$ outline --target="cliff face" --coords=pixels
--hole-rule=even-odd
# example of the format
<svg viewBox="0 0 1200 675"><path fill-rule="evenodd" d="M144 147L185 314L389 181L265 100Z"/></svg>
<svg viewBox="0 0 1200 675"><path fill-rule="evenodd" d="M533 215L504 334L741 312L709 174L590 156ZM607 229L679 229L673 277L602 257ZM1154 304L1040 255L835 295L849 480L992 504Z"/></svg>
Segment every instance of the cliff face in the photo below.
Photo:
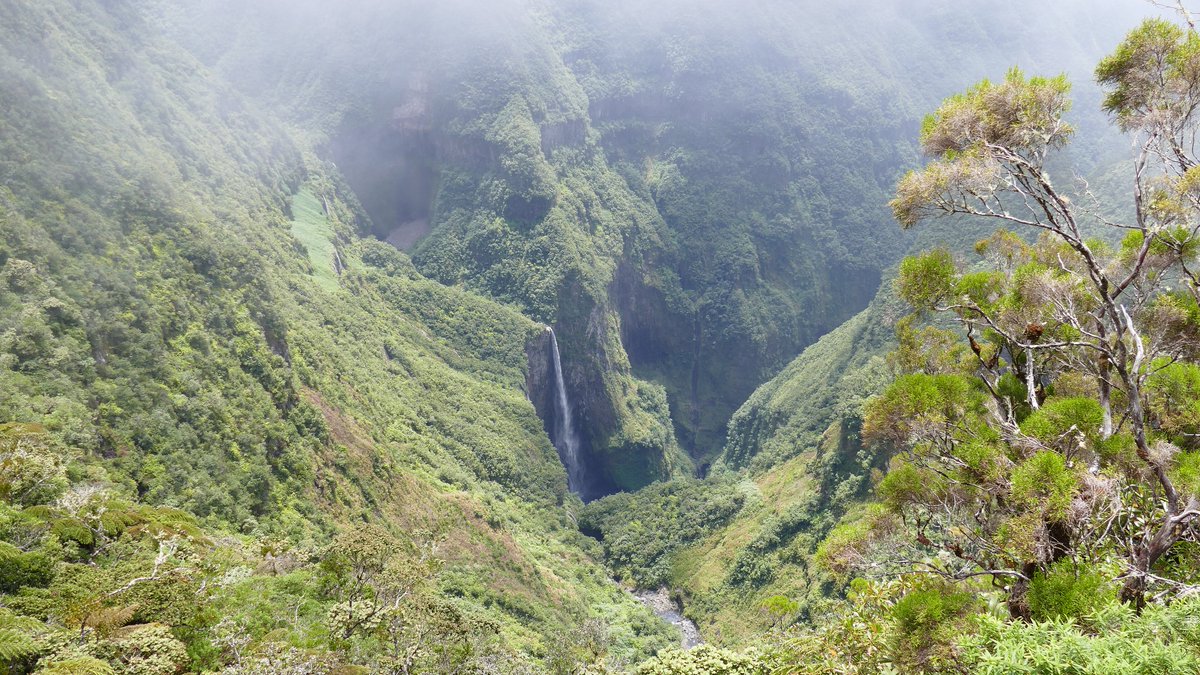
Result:
<svg viewBox="0 0 1200 675"><path fill-rule="evenodd" d="M189 36L209 21L218 39L192 48L262 102L289 111L336 165L372 218L363 230L407 249L422 274L493 297L556 329L583 433L612 490L692 471L678 447L701 469L722 451L728 419L747 397L814 341L867 305L883 273L911 243L891 222L885 204L898 175L919 158L913 143L921 114L964 80L994 74L1009 63L999 31L980 30L967 10L938 9L963 30L952 38L962 57L952 64L939 57L947 37L896 8L832 7L758 0L750 12L737 3L717 4L703 18L674 0L652 10L631 0L548 3L498 2L481 9L468 3L346 2L340 10L322 6L243 8L231 0L205 0L188 17ZM1057 56L1087 50L1067 40L1032 40L1026 65L1089 63ZM881 53L858 50L866 35ZM1049 19L1071 10L1047 8Z"/></svg>
<svg viewBox="0 0 1200 675"><path fill-rule="evenodd" d="M729 140L729 113L705 113L671 89L699 75L675 71L656 54L635 88L618 94L606 88L625 74L626 64L597 63L550 47L541 33L526 35L533 46L512 49L540 81L481 63L466 69L467 86L436 78L415 94L411 85L375 93L377 114L361 112L343 121L330 145L340 168L372 217L372 231L409 247L421 271L445 283L464 285L518 306L535 319L554 325L563 348L566 378L597 473L606 490L631 489L708 463L723 444L725 421L751 391L809 343L864 305L879 281L871 263L855 266L832 261L808 221L826 219L776 193L794 187L753 160L772 144L766 137L740 147L724 166L710 153ZM465 105L462 88L484 86L483 95ZM757 211L770 203L771 221ZM774 112L750 109L750 118Z"/></svg>
<svg viewBox="0 0 1200 675"><path fill-rule="evenodd" d="M8 0L0 7L0 445L35 436L40 459L82 495L106 493L131 520L80 528L50 491L36 510L4 497L0 511L31 524L0 531L1 546L62 565L61 582L101 580L100 597L140 574L122 556L140 557L147 575L159 567L140 506L159 509L171 532L202 526L233 552L188 574L259 646L319 645L339 611L320 558L334 534L376 525L405 548L432 546L444 565L421 602L496 636L474 636L503 650L481 655L527 673L570 661L580 629L609 629L611 663L630 664L671 641L640 606L610 581L598 543L580 535L581 512L555 447L569 409L587 497L663 484L592 505L621 524L696 519L667 555L653 526L622 543L650 556L655 581L680 587L705 626L734 626L726 635L762 634L761 601L776 595L813 599L824 590L808 556L841 510L862 496L883 459L857 442L860 406L888 377L883 357L897 310L881 297L857 315L909 242L891 223L883 204L897 174L914 160L916 117L942 90L1008 66L1010 24L979 20L947 0L917 0L946 12L933 27L877 3L712 2L714 15L701 17L683 0L466 1ZM51 585L0 597L0 606L35 613L54 632L77 613ZM193 641L197 658L226 659L203 634L217 616L180 593L198 623L150 613ZM943 70L911 70L950 44L960 58ZM142 530L135 547L97 543L121 529ZM1036 25L1061 26L1064 11L1087 19L1077 0ZM861 35L872 35L886 55L862 53ZM939 236L966 245L974 236L956 228ZM712 464L712 480L679 480ZM255 568L263 556L296 569ZM669 518L641 521L639 507ZM1099 166L1107 145L1088 148Z"/></svg>
<svg viewBox="0 0 1200 675"><path fill-rule="evenodd" d="M527 672L545 672L548 648L599 618L625 636L611 652L631 662L672 641L648 611L609 582L598 555L574 530L565 472L526 393L544 390L546 348L536 344L543 327L510 305L422 277L409 256L371 236L370 222L335 166L318 158L311 138L260 109L168 39L145 3L51 0L0 2L0 320L0 454L21 455L5 469L5 485L32 466L37 502L6 488L0 496L2 519L22 518L21 525L0 531L0 554L31 562L38 574L6 578L0 593L6 621L24 612L17 635L35 640L20 668L29 669L88 621L74 610L154 586L135 623L152 624L179 653L166 671L245 669L211 640L223 618L249 650L287 650L299 643L331 660L345 646L329 644L340 599L329 592L321 564L346 551L329 543L340 533L369 533L372 563L398 571L401 551L437 552L417 612L436 606L439 619L405 624L406 636L469 615L476 647L503 647L502 661ZM384 669L374 634L344 660L372 673ZM413 668L426 672L446 670L432 658ZM412 127L412 140L433 132ZM115 662L127 653L103 649Z"/></svg>
<svg viewBox="0 0 1200 675"><path fill-rule="evenodd" d="M552 399L554 383L552 368L550 335L548 331L543 330L535 333L526 343L526 354L527 364L525 389L528 398L533 405L540 419L547 420L552 417L553 403Z"/></svg>

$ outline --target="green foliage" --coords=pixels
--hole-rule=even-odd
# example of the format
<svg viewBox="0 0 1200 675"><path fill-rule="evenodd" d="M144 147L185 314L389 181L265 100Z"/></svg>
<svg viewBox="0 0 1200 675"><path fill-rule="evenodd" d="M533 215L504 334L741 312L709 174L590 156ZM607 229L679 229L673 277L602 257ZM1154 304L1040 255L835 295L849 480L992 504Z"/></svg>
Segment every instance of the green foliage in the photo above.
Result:
<svg viewBox="0 0 1200 675"><path fill-rule="evenodd" d="M540 128L533 121L528 105L523 97L515 96L498 114L492 129L486 136L487 140L498 146L500 154L500 167L512 196L508 199L520 200L515 204L510 203L507 207L511 212L517 204L534 208L534 213L542 213L554 196L556 175L542 153Z"/></svg>
<svg viewBox="0 0 1200 675"><path fill-rule="evenodd" d="M169 627L158 624L145 624L126 628L118 632L99 650L114 666L114 670L120 675L169 675L182 669L186 662L187 655L185 646L173 636Z"/></svg>
<svg viewBox="0 0 1200 675"><path fill-rule="evenodd" d="M922 149L936 160L921 170L909 171L898 184L895 197L890 203L895 219L906 229L933 215L950 211L961 195L986 194L997 181L1004 158L996 156L992 149L998 147L1014 153L1029 153L1039 157L1048 149L1058 149L1065 145L1074 132L1062 119L1070 107L1070 85L1064 75L1051 78L1027 77L1018 68L1011 68L1001 83L993 83L985 79L965 92L946 99L936 112L926 117L922 125L920 138Z"/></svg>
<svg viewBox="0 0 1200 675"><path fill-rule="evenodd" d="M972 666L972 672L991 674L1022 672L1039 674L1064 673L1075 675L1147 675L1151 673L1182 674L1195 672L1200 666L1200 643L1196 639L1193 617L1187 618L1195 609L1195 603L1185 601L1166 607L1153 608L1140 616L1116 607L1109 609L1094 633L1086 633L1069 620L1053 620L1033 623L1007 622L991 617L982 617L979 622L980 630L965 649L964 662ZM1191 624L1191 628L1178 633L1178 627Z"/></svg>
<svg viewBox="0 0 1200 675"><path fill-rule="evenodd" d="M885 285L872 307L816 343L747 401L731 422L726 449L714 473L741 468L746 505L728 524L674 555L671 583L683 589L689 614L706 630L719 628L729 645L752 637L774 626L804 621L837 582L824 567L811 564L818 545L843 512L854 507L872 485L873 476L886 462L886 454L860 444L860 428L864 404L887 384L891 372L881 355L889 342L896 301L890 297L890 285ZM797 611L781 620L759 609L761 603L779 595L798 605Z"/></svg>
<svg viewBox="0 0 1200 675"><path fill-rule="evenodd" d="M762 608L766 611L774 615L783 616L796 612L799 608L798 604L784 596L777 595L769 598L762 603Z"/></svg>
<svg viewBox="0 0 1200 675"><path fill-rule="evenodd" d="M915 316L909 316L896 324L896 348L888 357L888 361L899 373L908 374L916 373L933 374L968 371L973 367L967 346L962 344L960 337L953 332L931 325L920 325Z"/></svg>
<svg viewBox="0 0 1200 675"><path fill-rule="evenodd" d="M888 630L891 611L904 588L902 582L874 583L861 579L857 579L849 584L844 602L836 606L836 611L822 613L817 620L786 636L779 646L774 660L781 664L774 672L797 673L811 673L817 675L841 675L847 673L887 673L890 666L890 648Z"/></svg>
<svg viewBox="0 0 1200 675"><path fill-rule="evenodd" d="M65 467L59 454L54 451L42 427L31 424L7 423L0 426L0 497L19 505L32 505L50 501L62 491L66 484Z"/></svg>
<svg viewBox="0 0 1200 675"><path fill-rule="evenodd" d="M708 645L701 645L690 650L684 651L675 650L669 651L639 665L634 672L640 675L689 675L693 674L732 675L762 675L769 672L766 664L754 650L737 652Z"/></svg>
<svg viewBox="0 0 1200 675"><path fill-rule="evenodd" d="M29 617L24 617L7 610L0 610L0 663L11 669L39 653L42 649L35 637L43 627L40 622Z"/></svg>
<svg viewBox="0 0 1200 675"><path fill-rule="evenodd" d="M1011 472L1011 495L1019 506L1034 511L1038 511L1046 518L1053 521L1060 521L1064 519L1078 486L1077 475L1067 467L1065 458L1060 454L1050 451L1043 451L1035 454L1023 462Z"/></svg>
<svg viewBox="0 0 1200 675"><path fill-rule="evenodd" d="M1069 444L1079 445L1081 438L1087 443L1094 443L1100 440L1100 431L1103 420L1103 410L1099 402L1092 398L1057 398L1049 400L1038 410L1021 422L1022 432L1037 439L1046 445L1064 451L1069 449Z"/></svg>
<svg viewBox="0 0 1200 675"><path fill-rule="evenodd" d="M1115 590L1104 574L1086 568L1080 569L1067 561L1062 561L1044 573L1039 573L1031 580L1028 600L1032 617L1036 621L1071 619L1086 621L1101 609L1115 602Z"/></svg>
<svg viewBox="0 0 1200 675"><path fill-rule="evenodd" d="M931 308L948 299L954 292L954 278L957 273L957 268L948 249L939 248L917 256L907 258L901 262L896 282L898 295L914 307L923 308Z"/></svg>
<svg viewBox="0 0 1200 675"><path fill-rule="evenodd" d="M742 507L745 497L734 482L710 479L705 481L693 480L679 480L652 485L634 494L622 493L591 502L579 515L580 529L601 539L608 563L621 578L628 579L641 588L657 588L667 583L672 553L730 521Z"/></svg>
<svg viewBox="0 0 1200 675"><path fill-rule="evenodd" d="M925 118L920 135L922 147L928 155L953 159L957 154L967 152L977 144L990 144L1023 149L1037 148L1041 145L1057 146L1066 143L1071 132L1070 128L1060 126L1060 118L1069 108L1070 85L1064 75L1050 78L1025 76L1018 68L1011 68L1001 83L993 83L985 79L963 93L952 96L944 101L938 110Z"/></svg>
<svg viewBox="0 0 1200 675"><path fill-rule="evenodd" d="M975 419L982 411L983 397L969 378L957 375L929 375L917 373L898 377L879 398L871 402L864 419L863 434L870 442L891 443L898 448L910 440L910 434L917 430L931 425L958 424Z"/></svg>
<svg viewBox="0 0 1200 675"><path fill-rule="evenodd" d="M897 665L907 670L922 672L936 672L946 668L957 661L957 654L952 645L953 639L960 634L960 626L975 604L975 595L943 587L934 587L910 591L890 609L895 623L892 650L892 658Z"/></svg>
<svg viewBox="0 0 1200 675"><path fill-rule="evenodd" d="M47 554L37 551L25 552L6 542L0 541L0 593L13 593L24 587L47 587L54 577L54 561Z"/></svg>
<svg viewBox="0 0 1200 675"><path fill-rule="evenodd" d="M1042 597L1063 600L1085 614L1085 624L1066 618L1014 622L994 612L962 613L978 603L969 595L943 589L914 587L910 582L853 582L846 601L835 605L813 625L789 635L772 657L780 672L797 673L879 675L898 672L1038 673L1105 674L1189 673L1195 671L1200 655L1194 600L1150 607L1140 615L1127 606L1115 602L1110 591L1097 598L1085 598L1086 593L1099 589L1064 565L1056 569L1070 576L1050 583L1056 591Z"/></svg>
<svg viewBox="0 0 1200 675"><path fill-rule="evenodd" d="M938 493L944 491L946 487L944 479L935 472L922 469L910 463L902 461L893 461L884 479L877 487L876 493L881 501L896 512L903 512L905 508L917 504L931 503L937 500Z"/></svg>
<svg viewBox="0 0 1200 675"><path fill-rule="evenodd" d="M874 534L882 529L880 519L889 517L881 504L869 504L860 512L840 523L823 538L814 556L814 562L837 575L845 577L855 569L862 556L862 550L870 545L870 540Z"/></svg>
<svg viewBox="0 0 1200 675"><path fill-rule="evenodd" d="M1101 61L1095 71L1097 80L1110 88L1103 103L1105 109L1114 114L1123 128L1132 129L1144 124L1146 115L1156 109L1167 109L1182 115L1191 114L1185 108L1188 93L1200 82L1200 40L1195 33L1163 19L1148 19L1128 34L1115 52ZM1165 80L1167 87L1161 86Z"/></svg>
<svg viewBox="0 0 1200 675"><path fill-rule="evenodd" d="M1146 388L1151 406L1164 433L1186 446L1188 435L1200 432L1200 366L1193 363L1172 363L1160 365L1147 380Z"/></svg>
<svg viewBox="0 0 1200 675"><path fill-rule="evenodd" d="M92 657L79 657L53 661L41 667L35 672L39 675L115 675L116 671L106 662Z"/></svg>
<svg viewBox="0 0 1200 675"><path fill-rule="evenodd" d="M1175 465L1172 471L1172 476L1181 490L1192 495L1200 495L1200 452L1188 452L1179 454L1175 458Z"/></svg>

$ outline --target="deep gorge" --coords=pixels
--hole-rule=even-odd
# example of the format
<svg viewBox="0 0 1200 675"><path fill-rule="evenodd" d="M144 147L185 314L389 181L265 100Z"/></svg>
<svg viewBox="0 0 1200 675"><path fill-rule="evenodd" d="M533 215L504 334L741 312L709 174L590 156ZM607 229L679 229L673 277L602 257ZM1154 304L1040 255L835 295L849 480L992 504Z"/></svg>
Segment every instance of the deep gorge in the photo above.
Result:
<svg viewBox="0 0 1200 675"><path fill-rule="evenodd" d="M1177 165L1141 185L1150 202L1131 200L1130 129L1155 115L1114 117L1112 81L1150 67L1128 59L1162 50L1160 79L1190 102L1196 34L1172 13L1130 35L1150 6L1133 0L1043 2L699 0L342 0L8 0L0 3L0 671L17 674L396 673L568 674L1002 672L1070 657L1091 675L1122 663L1185 664L1116 672L1195 672L1200 656L1193 634L1197 482L1194 266L1192 171ZM1049 137L1048 163L1023 179L1072 195L1053 208L1080 209L1087 238L997 234L987 218L929 219L933 188L1005 168L1004 161L968 165L991 145L958 146L987 132L995 147ZM1139 300L1111 334L1144 325L1143 337L1087 347L1113 357L1103 363L1068 351L1090 337L1075 309L1095 307L1082 247L1107 263L1095 276L1151 265L1119 291ZM1163 359L1145 365L1141 396L1100 396L1101 369L1138 344ZM1133 574L1119 552L1155 521L1181 539ZM1119 422L1106 438L1101 407L1145 400L1144 446ZM1003 318L992 327L937 312L948 297ZM1148 478L1160 474L1177 486L1175 513ZM1105 232L1106 222L1154 224L1124 238ZM1088 533L1099 515L1123 536ZM1051 131L1005 137L1005 124ZM923 166L958 169L934 181ZM1112 50L1135 37L1144 49Z"/></svg>

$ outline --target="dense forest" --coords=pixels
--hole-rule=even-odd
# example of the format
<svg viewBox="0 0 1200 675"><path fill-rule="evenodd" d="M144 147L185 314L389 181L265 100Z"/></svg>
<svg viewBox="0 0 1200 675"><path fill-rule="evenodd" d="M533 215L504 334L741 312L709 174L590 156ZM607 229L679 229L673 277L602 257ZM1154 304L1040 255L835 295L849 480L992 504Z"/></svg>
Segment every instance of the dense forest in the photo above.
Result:
<svg viewBox="0 0 1200 675"><path fill-rule="evenodd" d="M0 0L0 672L16 674L681 673L1200 673L1200 667L1200 47L1189 8L1126 0L1038 2L632 0Z"/></svg>

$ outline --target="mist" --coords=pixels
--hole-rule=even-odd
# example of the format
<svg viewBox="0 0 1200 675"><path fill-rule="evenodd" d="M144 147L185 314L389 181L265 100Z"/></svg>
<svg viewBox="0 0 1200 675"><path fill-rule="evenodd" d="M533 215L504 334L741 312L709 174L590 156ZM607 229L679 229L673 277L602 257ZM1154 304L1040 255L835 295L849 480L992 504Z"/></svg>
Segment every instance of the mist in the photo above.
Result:
<svg viewBox="0 0 1200 675"><path fill-rule="evenodd" d="M619 118L725 134L726 121L762 117L755 100L784 101L785 108L760 119L771 131L761 139L729 140L763 152L781 137L790 137L812 111L874 110L897 140L911 137L917 120L943 98L982 78L1000 76L1012 64L1034 73L1068 72L1075 84L1084 126L1104 132L1089 71L1099 56L1141 17L1157 9L1133 0L1010 3L998 8L991 3L939 0L826 2L771 0L671 0L653 4L630 0L457 0L433 3L408 0L355 0L333 3L310 0L269 0L253 3L211 0L195 3L164 3L164 24L202 60L272 111L325 135L327 155L344 170L375 220L375 233L385 237L407 223L421 231L399 236L404 248L412 248L428 228L434 179L447 158L487 164L503 153L486 139L488 122L518 95L541 130L544 148L585 141L589 131ZM223 36L191 44L190 35Z"/></svg>
<svg viewBox="0 0 1200 675"><path fill-rule="evenodd" d="M0 0L0 670L19 672L593 673L704 672L719 661L740 672L975 670L1002 656L1015 664L1093 652L1097 674L1125 655L1146 661L1140 672L1196 672L1200 654L1175 629L1196 616L1199 391L1195 139L1200 67L1195 30L1142 18L1171 11L1143 0L318 0ZM1120 131L1094 80L1097 61L1122 123Z"/></svg>

